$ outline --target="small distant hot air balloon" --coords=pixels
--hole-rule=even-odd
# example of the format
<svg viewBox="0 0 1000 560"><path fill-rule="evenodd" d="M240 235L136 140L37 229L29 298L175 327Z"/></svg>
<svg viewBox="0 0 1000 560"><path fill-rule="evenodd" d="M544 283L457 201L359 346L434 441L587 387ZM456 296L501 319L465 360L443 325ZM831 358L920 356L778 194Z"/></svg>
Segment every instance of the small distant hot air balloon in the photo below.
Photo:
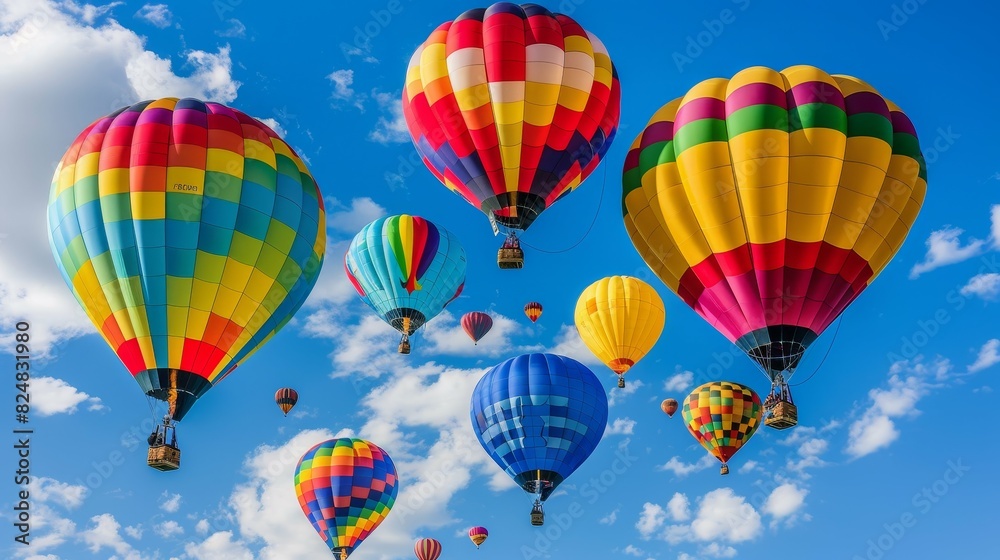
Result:
<svg viewBox="0 0 1000 560"><path fill-rule="evenodd" d="M394 465L387 453L375 444L356 438L340 438L321 442L305 453L296 466L294 477L295 490L301 509L334 555L344 560L382 523L394 505L399 483Z"/></svg>
<svg viewBox="0 0 1000 560"><path fill-rule="evenodd" d="M674 398L669 398L662 401L661 406L661 410L670 417L672 417L678 408L678 403Z"/></svg>
<svg viewBox="0 0 1000 560"><path fill-rule="evenodd" d="M525 305L524 310L526 316L534 323L535 323L542 313L543 309L541 304L537 302L530 302Z"/></svg>
<svg viewBox="0 0 1000 560"><path fill-rule="evenodd" d="M526 230L540 214L577 188L596 169L610 147L619 123L621 90L617 73L604 43L567 15L552 13L540 5L499 2L487 8L472 9L437 27L411 57L402 94L402 112L415 147L433 176L488 217L495 233L508 228L508 237L498 254L499 268L514 269L523 267L523 253L516 237L517 230Z"/></svg>
<svg viewBox="0 0 1000 560"><path fill-rule="evenodd" d="M625 388L624 374L652 349L663 330L665 319L665 312L662 300L652 286L636 278L625 276L614 276L601 279L588 286L579 297L575 310L575 325L585 345L618 376L618 388Z"/></svg>
<svg viewBox="0 0 1000 560"><path fill-rule="evenodd" d="M471 417L474 430L481 444L494 461L524 490L536 498L530 517L532 525L539 526L545 522L541 503L591 455L600 441L607 425L608 405L607 395L596 375L576 360L555 354L535 353L510 358L488 371L479 381L472 394Z"/></svg>
<svg viewBox="0 0 1000 560"><path fill-rule="evenodd" d="M441 554L442 546L438 540L431 538L423 538L417 540L414 546L414 550L417 560L437 560Z"/></svg>
<svg viewBox="0 0 1000 560"><path fill-rule="evenodd" d="M493 325L493 320L488 314L476 311L467 313L462 317L461 322L462 327L475 344L490 331Z"/></svg>
<svg viewBox="0 0 1000 560"><path fill-rule="evenodd" d="M405 354L410 352L409 336L439 313L462 293L466 275L466 258L464 249L455 235L419 216L397 215L380 218L365 226L354 238L345 256L345 269L349 279L363 301L368 305L387 323L402 334L398 352Z"/></svg>
<svg viewBox="0 0 1000 560"><path fill-rule="evenodd" d="M758 395L750 388L734 382L719 381L705 384L697 388L685 399L682 411L682 415L689 431L705 449L722 462L721 475L729 474L727 462L753 435L761 422L763 408Z"/></svg>
<svg viewBox="0 0 1000 560"><path fill-rule="evenodd" d="M622 205L626 230L637 251L656 275L690 307L755 361L772 383L767 425L781 430L796 425L798 415L787 384L808 348L876 278L901 247L922 206L927 191L927 171L913 123L901 109L859 78L832 74L802 64L779 71L764 67L746 68L731 78L706 79L658 110L634 142L624 161Z"/></svg>
<svg viewBox="0 0 1000 560"><path fill-rule="evenodd" d="M470 528L469 533L469 537L478 549L481 544L487 540L489 534L486 528L481 526Z"/></svg>
<svg viewBox="0 0 1000 560"><path fill-rule="evenodd" d="M280 388L275 394L275 401L286 417L289 411L294 407L298 399L298 394L294 389L288 388Z"/></svg>

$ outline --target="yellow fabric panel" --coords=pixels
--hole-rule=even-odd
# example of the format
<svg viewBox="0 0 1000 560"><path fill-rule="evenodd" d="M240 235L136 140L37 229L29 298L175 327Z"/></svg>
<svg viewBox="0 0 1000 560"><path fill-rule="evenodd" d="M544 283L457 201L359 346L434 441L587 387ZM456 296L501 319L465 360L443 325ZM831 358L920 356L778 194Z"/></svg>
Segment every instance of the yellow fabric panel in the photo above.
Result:
<svg viewBox="0 0 1000 560"><path fill-rule="evenodd" d="M728 80L721 78L711 79L716 82L707 87L714 88L718 87L719 82L724 84L721 97L711 96L723 99L733 92L749 84L764 83L770 84L778 87L783 90L787 90L786 82L779 72L770 68L762 66L754 66L740 71ZM696 90L693 88L687 93L689 95Z"/></svg>
<svg viewBox="0 0 1000 560"><path fill-rule="evenodd" d="M425 87L430 83L441 78L447 77L449 73L446 56L446 45L443 43L425 43L421 54L419 67L421 80Z"/></svg>
<svg viewBox="0 0 1000 560"><path fill-rule="evenodd" d="M878 95L878 92L870 85L856 77L836 74L831 76L845 97L860 92L870 92ZM892 104L883 98L883 100L887 102L887 106L894 107Z"/></svg>
<svg viewBox="0 0 1000 560"><path fill-rule="evenodd" d="M544 105L532 103L525 103L524 110L524 121L529 124L536 126L546 126L550 124L555 113L558 90L558 86L544 86L537 84L528 84L526 94L531 99L538 99L552 97L552 103ZM541 87L551 88L551 95L549 91L542 92L538 91Z"/></svg>
<svg viewBox="0 0 1000 560"><path fill-rule="evenodd" d="M885 176L885 171L867 164L847 161L845 161L840 183L843 190L849 190L873 198L878 195Z"/></svg>
<svg viewBox="0 0 1000 560"><path fill-rule="evenodd" d="M194 339L199 339L204 335L210 315L209 311L204 311L193 308L189 310L184 336Z"/></svg>
<svg viewBox="0 0 1000 560"><path fill-rule="evenodd" d="M747 242L746 238L745 227L742 219L738 217L730 221L713 227L703 227L703 235L713 249L715 253L726 252L741 246Z"/></svg>
<svg viewBox="0 0 1000 560"><path fill-rule="evenodd" d="M834 206L834 201L838 190L836 185L830 186L820 186L806 185L790 182L788 186L788 211L816 215L828 215ZM822 238L817 238L816 241Z"/></svg>
<svg viewBox="0 0 1000 560"><path fill-rule="evenodd" d="M795 65L782 70L780 74L782 75L788 84L786 90L794 87L800 84L810 82L824 82L834 86L838 86L838 82L835 78L824 71L813 66L805 65Z"/></svg>
<svg viewBox="0 0 1000 560"><path fill-rule="evenodd" d="M277 161L272 147L259 141L248 138L244 138L244 157L250 159L254 159L265 163L273 169L277 169Z"/></svg>
<svg viewBox="0 0 1000 560"><path fill-rule="evenodd" d="M696 216L703 227L715 227L741 216L741 212L730 166L709 168L709 169L692 174L685 174L682 167L682 175L686 192Z"/></svg>
<svg viewBox="0 0 1000 560"><path fill-rule="evenodd" d="M166 168L166 183L165 188L166 192L180 192L192 194L204 194L205 171L200 169L176 166L170 166ZM187 190L184 186L194 186L197 190Z"/></svg>
<svg viewBox="0 0 1000 560"><path fill-rule="evenodd" d="M829 222L829 215L806 214L789 211L787 215L787 239L795 241L806 242L815 242L823 239Z"/></svg>
<svg viewBox="0 0 1000 560"><path fill-rule="evenodd" d="M560 92L558 104L564 106L573 111L578 112L583 112L590 98L590 91L578 89L571 87L562 87ZM567 75L571 72L567 69Z"/></svg>
<svg viewBox="0 0 1000 560"><path fill-rule="evenodd" d="M470 111L483 105L487 105L490 101L488 86L485 84L481 84L464 90L455 91L454 95L461 110L466 111Z"/></svg>
<svg viewBox="0 0 1000 560"><path fill-rule="evenodd" d="M263 302L265 297L275 281L259 270L255 268L251 274L250 279L244 292L247 296L257 302Z"/></svg>
<svg viewBox="0 0 1000 560"><path fill-rule="evenodd" d="M855 136L847 139L847 142L843 158L847 162L859 162L878 169L884 173L888 168L889 163L892 152L892 147L883 140L867 136Z"/></svg>
<svg viewBox="0 0 1000 560"><path fill-rule="evenodd" d="M845 188L837 190L830 221L824 239L828 243L842 249L851 249L855 244L861 232L862 227L871 211L876 199Z"/></svg>
<svg viewBox="0 0 1000 560"><path fill-rule="evenodd" d="M53 180L50 187L55 191L51 193L50 198L54 199L64 191L74 185L76 180L75 173L75 164L71 163L65 166L61 160L53 176Z"/></svg>
<svg viewBox="0 0 1000 560"><path fill-rule="evenodd" d="M677 250L666 253L664 264L679 279L686 269L689 262L699 262L708 256L712 251L701 230L701 226L688 200L688 195L680 177L678 166L674 163L667 163L656 166L654 175L647 173L642 191L654 193L649 203L659 223L668 229L662 235L670 237L670 245L676 246ZM646 177L652 177L656 181L646 186Z"/></svg>
<svg viewBox="0 0 1000 560"><path fill-rule="evenodd" d="M99 174L99 164L100 152L91 152L78 158L75 163L74 178L80 179Z"/></svg>
<svg viewBox="0 0 1000 560"><path fill-rule="evenodd" d="M172 111L176 105L179 98L175 97L166 97L168 98L163 98L152 101L146 108L146 110L160 108L168 109Z"/></svg>
<svg viewBox="0 0 1000 560"><path fill-rule="evenodd" d="M239 262L234 259L227 257L223 275L220 284L224 287L241 292L245 289L248 281L253 270L253 267Z"/></svg>
<svg viewBox="0 0 1000 560"><path fill-rule="evenodd" d="M167 305L167 335L183 337L187 330L188 308L172 305Z"/></svg>
<svg viewBox="0 0 1000 560"><path fill-rule="evenodd" d="M140 220L165 219L165 192L146 192L140 191L130 193L132 215L134 219Z"/></svg>
<svg viewBox="0 0 1000 560"><path fill-rule="evenodd" d="M129 192L130 188L130 181L129 183L130 171L128 168L113 168L99 172L98 183L98 192L101 197L112 194L117 194Z"/></svg>
<svg viewBox="0 0 1000 560"><path fill-rule="evenodd" d="M234 290L224 286L220 286L212 310L213 313L222 317L231 318L238 303L241 297L241 290Z"/></svg>
<svg viewBox="0 0 1000 560"><path fill-rule="evenodd" d="M251 319L260 307L259 303L252 300L244 295L239 301L231 317L230 317L233 322L241 326L246 326L248 331L251 324ZM261 323L256 326L259 327Z"/></svg>
<svg viewBox="0 0 1000 560"><path fill-rule="evenodd" d="M167 336L168 354L168 362L167 367L174 369L179 369L181 365L181 359L183 355L184 337L172 336Z"/></svg>
<svg viewBox="0 0 1000 560"><path fill-rule="evenodd" d="M797 130L788 134L789 154L794 157L813 156L821 156L841 161L845 150L847 136L843 132L827 128L814 127ZM836 184L839 173L832 179L832 183L828 182L823 184Z"/></svg>
<svg viewBox="0 0 1000 560"><path fill-rule="evenodd" d="M515 129L518 140L514 143L519 143L521 125L524 116L523 83L520 94L522 100L505 102L498 102L495 97L492 106L494 114L494 118L497 125L501 144L507 145L511 145L511 141L505 141L503 134L509 134ZM499 131L500 127L507 127L503 131Z"/></svg>
<svg viewBox="0 0 1000 560"><path fill-rule="evenodd" d="M564 42L564 50L567 54L573 52L578 52L586 54L591 60L594 58L594 47L591 41L588 37L577 35L570 35L565 37Z"/></svg>

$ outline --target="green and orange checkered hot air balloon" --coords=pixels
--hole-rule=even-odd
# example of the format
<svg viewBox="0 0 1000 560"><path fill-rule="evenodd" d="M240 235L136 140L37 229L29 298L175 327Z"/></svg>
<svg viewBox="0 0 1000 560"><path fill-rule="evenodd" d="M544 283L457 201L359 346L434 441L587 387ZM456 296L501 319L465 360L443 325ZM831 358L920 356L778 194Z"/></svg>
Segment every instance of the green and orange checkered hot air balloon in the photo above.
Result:
<svg viewBox="0 0 1000 560"><path fill-rule="evenodd" d="M722 462L721 474L729 474L728 462L737 451L753 436L761 421L763 407L758 395L751 388L732 382L720 381L705 384L695 389L684 401L682 409L682 416L689 431L705 449Z"/></svg>
<svg viewBox="0 0 1000 560"><path fill-rule="evenodd" d="M232 372L288 322L309 295L322 267L326 241L324 208L320 190L300 156L269 127L239 111L218 104L191 99L164 98L135 104L98 119L82 131L63 156L52 179L48 210L50 242L55 260L66 282L97 329L149 398L167 402L167 423L181 420L199 397Z"/></svg>
<svg viewBox="0 0 1000 560"><path fill-rule="evenodd" d="M902 245L923 203L927 187L925 166L913 124L901 110L866 83L850 76L832 75L812 66L795 66L779 72L765 67L746 68L730 79L707 79L657 111L631 146L623 170L623 211L625 227L638 252L657 276L688 305L753 359L768 376L778 401L791 403L786 383L808 347L883 270Z"/></svg>

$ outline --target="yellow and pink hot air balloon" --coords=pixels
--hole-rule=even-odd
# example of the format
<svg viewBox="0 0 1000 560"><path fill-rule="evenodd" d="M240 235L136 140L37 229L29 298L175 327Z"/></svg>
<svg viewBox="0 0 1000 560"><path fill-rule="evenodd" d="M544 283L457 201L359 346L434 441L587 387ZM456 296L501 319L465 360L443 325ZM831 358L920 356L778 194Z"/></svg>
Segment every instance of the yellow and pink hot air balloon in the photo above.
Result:
<svg viewBox="0 0 1000 560"><path fill-rule="evenodd" d="M486 541L489 535L488 531L485 527L478 526L474 527L469 530L469 536L470 540L474 543L477 548Z"/></svg>
<svg viewBox="0 0 1000 560"><path fill-rule="evenodd" d="M730 79L707 79L657 111L632 145L623 167L623 219L631 240L646 263L672 291L760 366L772 383L771 413L766 424L787 429L798 421L787 384L807 348L883 270L902 245L922 205L927 188L926 169L913 124L901 110L866 83L854 77L830 74L811 66L793 66L780 72L764 67L747 68Z"/></svg>

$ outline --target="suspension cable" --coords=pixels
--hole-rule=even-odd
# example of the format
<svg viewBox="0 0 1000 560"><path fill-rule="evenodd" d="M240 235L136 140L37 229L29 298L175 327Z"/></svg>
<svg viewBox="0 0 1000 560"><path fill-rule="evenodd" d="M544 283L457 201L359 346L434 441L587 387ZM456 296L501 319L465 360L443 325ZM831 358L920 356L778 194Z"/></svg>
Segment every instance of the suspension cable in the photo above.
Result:
<svg viewBox="0 0 1000 560"><path fill-rule="evenodd" d="M803 381L793 384L787 384L791 387L802 385L807 382L822 368L834 345L843 320L843 315L838 320L837 328L836 329L830 345L820 363L814 371Z"/></svg>
<svg viewBox="0 0 1000 560"><path fill-rule="evenodd" d="M572 245L567 248L560 250L546 250L533 246L520 239L520 244L533 250L544 253L553 254L557 254L567 252L575 248L586 239L597 221L602 205L606 187L608 163L603 161L604 167L604 179L602 185L601 193L597 209L589 226L583 236Z"/></svg>

